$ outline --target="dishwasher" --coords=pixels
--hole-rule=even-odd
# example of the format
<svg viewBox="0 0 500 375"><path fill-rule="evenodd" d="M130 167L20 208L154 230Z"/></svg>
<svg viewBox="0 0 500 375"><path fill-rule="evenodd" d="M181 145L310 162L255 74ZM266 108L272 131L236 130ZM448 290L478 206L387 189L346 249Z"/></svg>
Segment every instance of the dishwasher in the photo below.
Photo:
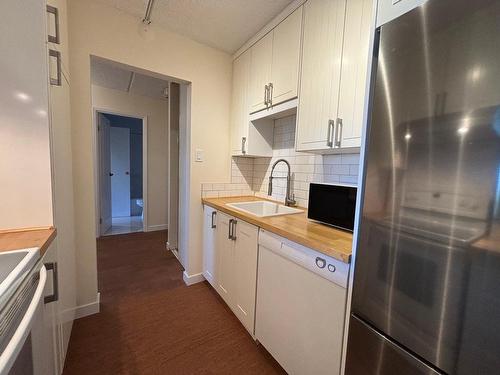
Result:
<svg viewBox="0 0 500 375"><path fill-rule="evenodd" d="M289 374L340 374L341 358L346 306L349 265L311 249L261 229L259 235L259 247L255 334L256 338Z"/></svg>

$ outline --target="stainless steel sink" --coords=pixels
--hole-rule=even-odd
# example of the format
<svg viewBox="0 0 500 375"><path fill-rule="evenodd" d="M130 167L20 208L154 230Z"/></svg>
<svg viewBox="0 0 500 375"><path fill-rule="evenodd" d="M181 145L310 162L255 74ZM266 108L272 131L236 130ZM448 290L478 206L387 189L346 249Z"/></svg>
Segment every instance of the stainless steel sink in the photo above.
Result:
<svg viewBox="0 0 500 375"><path fill-rule="evenodd" d="M252 202L231 203L225 204L228 206L233 208L250 214L255 216L262 217L266 217L284 215L303 213L303 210L286 206L281 204L276 203L267 201L250 201Z"/></svg>
<svg viewBox="0 0 500 375"><path fill-rule="evenodd" d="M5 252L0 252L0 308L4 304L22 281L24 277L33 267L39 259L39 248L29 248L27 249L16 250Z"/></svg>

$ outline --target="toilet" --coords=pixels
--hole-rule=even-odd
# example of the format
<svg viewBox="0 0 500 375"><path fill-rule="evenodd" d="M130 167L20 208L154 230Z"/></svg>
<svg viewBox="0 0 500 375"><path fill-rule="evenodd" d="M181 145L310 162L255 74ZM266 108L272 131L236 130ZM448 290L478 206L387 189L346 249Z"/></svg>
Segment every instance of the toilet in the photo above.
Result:
<svg viewBox="0 0 500 375"><path fill-rule="evenodd" d="M144 208L143 208L144 206L143 199L136 199L136 202L137 206L141 207L141 219L144 220Z"/></svg>

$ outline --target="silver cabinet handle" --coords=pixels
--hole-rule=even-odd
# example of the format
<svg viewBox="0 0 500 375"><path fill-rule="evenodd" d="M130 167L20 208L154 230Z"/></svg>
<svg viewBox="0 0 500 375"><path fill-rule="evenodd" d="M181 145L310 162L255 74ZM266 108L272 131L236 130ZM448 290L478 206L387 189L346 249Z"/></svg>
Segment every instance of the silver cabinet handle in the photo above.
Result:
<svg viewBox="0 0 500 375"><path fill-rule="evenodd" d="M335 133L335 147L341 147L342 132L343 128L343 123L341 118L337 118L337 123Z"/></svg>
<svg viewBox="0 0 500 375"><path fill-rule="evenodd" d="M242 137L242 143L241 147L242 151L242 154L246 154L247 150L246 152L246 143L247 139L246 137Z"/></svg>
<svg viewBox="0 0 500 375"><path fill-rule="evenodd" d="M329 120L328 123L327 143L328 148L329 147L333 147L333 132L335 124L334 120Z"/></svg>
<svg viewBox="0 0 500 375"><path fill-rule="evenodd" d="M215 220L217 212L218 211L212 211L211 218L211 227L212 229L216 228Z"/></svg>
<svg viewBox="0 0 500 375"><path fill-rule="evenodd" d="M264 98L264 103L267 107L268 103L268 95L269 89L268 85L265 85Z"/></svg>
<svg viewBox="0 0 500 375"><path fill-rule="evenodd" d="M232 240L232 223L233 219L231 219L229 220L228 233L228 239Z"/></svg>
<svg viewBox="0 0 500 375"><path fill-rule="evenodd" d="M268 87L269 87L268 91L269 91L268 97L269 96L268 102L271 107L272 107L273 91L273 84L271 83L269 83Z"/></svg>
<svg viewBox="0 0 500 375"><path fill-rule="evenodd" d="M49 56L51 57L55 57L56 59L57 65L57 75L54 79L51 75L50 77L50 84L56 86L62 86L61 65L61 53L58 51L51 49L49 49Z"/></svg>
<svg viewBox="0 0 500 375"><path fill-rule="evenodd" d="M48 262L50 263L45 263L44 265L47 271L52 270L53 282L53 292L51 295L47 296L44 297L44 303L47 304L53 302L58 301L59 297L58 278L58 273L57 262Z"/></svg>
<svg viewBox="0 0 500 375"><path fill-rule="evenodd" d="M237 221L238 220L233 219L232 222L232 228L231 233L232 231L232 238L231 238L234 242L237 238L235 234L236 227Z"/></svg>
<svg viewBox="0 0 500 375"><path fill-rule="evenodd" d="M59 20L58 8L48 5L47 4L46 9L46 10L48 14L52 14L54 15L55 29L55 35L48 34L48 41L51 43L60 44Z"/></svg>

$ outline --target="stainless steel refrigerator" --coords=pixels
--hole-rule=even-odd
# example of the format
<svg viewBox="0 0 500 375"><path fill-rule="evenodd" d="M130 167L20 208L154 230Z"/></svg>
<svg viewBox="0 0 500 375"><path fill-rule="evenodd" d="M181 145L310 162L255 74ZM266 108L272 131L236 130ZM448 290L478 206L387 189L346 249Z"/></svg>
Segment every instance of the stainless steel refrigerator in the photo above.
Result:
<svg viewBox="0 0 500 375"><path fill-rule="evenodd" d="M369 119L367 132L360 223L356 253L352 302L347 351L346 374L410 375L415 374L500 374L500 12L500 1L473 0L430 0L423 5L380 27L376 34Z"/></svg>

